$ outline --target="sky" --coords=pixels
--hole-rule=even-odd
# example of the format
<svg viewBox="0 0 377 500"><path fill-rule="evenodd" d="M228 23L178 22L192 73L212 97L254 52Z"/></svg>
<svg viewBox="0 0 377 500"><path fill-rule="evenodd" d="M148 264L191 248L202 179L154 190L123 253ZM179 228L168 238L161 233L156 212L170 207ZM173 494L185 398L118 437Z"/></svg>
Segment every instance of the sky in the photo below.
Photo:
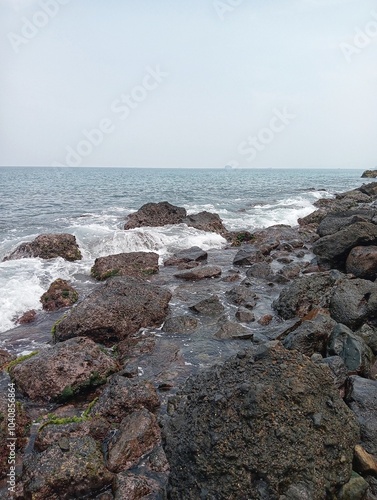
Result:
<svg viewBox="0 0 377 500"><path fill-rule="evenodd" d="M0 0L0 166L97 166L221 168L227 165L237 168L376 168L377 161L377 3L370 0L42 0Z"/></svg>

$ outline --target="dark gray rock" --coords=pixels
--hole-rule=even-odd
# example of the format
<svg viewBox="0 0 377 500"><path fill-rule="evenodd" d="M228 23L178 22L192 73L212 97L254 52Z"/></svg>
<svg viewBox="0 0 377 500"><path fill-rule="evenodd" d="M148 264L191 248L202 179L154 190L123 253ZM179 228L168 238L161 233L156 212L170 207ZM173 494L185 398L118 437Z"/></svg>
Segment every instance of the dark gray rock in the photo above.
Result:
<svg viewBox="0 0 377 500"><path fill-rule="evenodd" d="M327 346L332 330L336 323L329 316L322 314L317 314L313 320L304 321L284 339L283 344L287 349L296 350L310 357L315 353L319 353L325 356Z"/></svg>
<svg viewBox="0 0 377 500"><path fill-rule="evenodd" d="M237 253L233 261L233 265L242 266L247 265L249 266L256 263L264 261L265 258L261 251L257 249L254 245L243 245Z"/></svg>
<svg viewBox="0 0 377 500"><path fill-rule="evenodd" d="M374 281L377 277L377 246L370 245L372 246L362 246L354 247L349 254L346 261L346 272L354 275L359 278L366 279Z"/></svg>
<svg viewBox="0 0 377 500"><path fill-rule="evenodd" d="M355 414L360 425L361 435L361 444L368 453L377 456L377 381L363 378L359 376L350 376L345 400L348 405Z"/></svg>
<svg viewBox="0 0 377 500"><path fill-rule="evenodd" d="M361 177L362 178L377 178L377 170L368 170L364 171Z"/></svg>
<svg viewBox="0 0 377 500"><path fill-rule="evenodd" d="M171 293L167 290L139 279L127 277L116 277L110 279L103 285L99 287L69 312L54 328L54 336L57 341L63 341L73 337L84 336L91 338L96 341L110 345L126 338L140 329L150 326L159 326L164 320L167 314Z"/></svg>
<svg viewBox="0 0 377 500"><path fill-rule="evenodd" d="M167 498L194 500L202 498L225 500L233 498L277 499L284 495L291 500L293 492L303 492L311 500L324 500L350 479L354 445L359 441L358 427L351 413L339 396L329 375L300 354L288 351L273 343L277 347L261 346L255 354L245 351L224 363L189 379L181 391L169 404L169 414L163 425L165 448L171 469Z"/></svg>
<svg viewBox="0 0 377 500"><path fill-rule="evenodd" d="M192 316L186 315L171 317L166 320L163 327L163 331L167 333L178 334L192 333L198 326L198 320Z"/></svg>
<svg viewBox="0 0 377 500"><path fill-rule="evenodd" d="M354 209L354 210L338 213L332 214L324 218L319 225L318 230L318 234L322 237L334 234L343 229L355 223L359 222L363 222L372 221L376 214L376 211L372 209Z"/></svg>
<svg viewBox="0 0 377 500"><path fill-rule="evenodd" d="M377 327L364 323L361 327L360 329L355 332L357 336L363 339L364 341L370 348L375 355L377 355Z"/></svg>
<svg viewBox="0 0 377 500"><path fill-rule="evenodd" d="M278 299L273 304L274 308L282 318L289 319L296 316L303 317L310 311L320 307L324 308L328 306L333 288L337 282L338 275L326 272L301 277L297 279L283 289Z"/></svg>
<svg viewBox="0 0 377 500"><path fill-rule="evenodd" d="M110 277L115 276L127 276L140 278L144 278L157 273L159 268L158 263L159 255L153 252L132 252L130 253L124 253L97 258L91 270L92 276L98 280L105 280Z"/></svg>
<svg viewBox="0 0 377 500"><path fill-rule="evenodd" d="M329 357L322 359L321 362L324 365L328 366L331 372L331 375L334 381L334 384L337 388L342 389L344 388L348 377L348 371L344 363L344 360L339 356L329 356Z"/></svg>
<svg viewBox="0 0 377 500"><path fill-rule="evenodd" d="M254 308L256 304L258 297L256 293L252 289L252 284L248 280L244 280L241 284L226 292L226 296L231 303L238 305L236 306L241 306L250 309Z"/></svg>
<svg viewBox="0 0 377 500"><path fill-rule="evenodd" d="M377 245L377 225L367 222L357 222L336 233L328 236L325 236L314 243L313 248L314 254L321 260L327 261L337 268L344 268L346 260L352 248L358 246Z"/></svg>
<svg viewBox="0 0 377 500"><path fill-rule="evenodd" d="M164 266L176 266L183 263L196 262L201 262L207 260L208 255L207 252L196 246L195 246L185 250L183 250L174 254L172 257L168 259L164 262Z"/></svg>
<svg viewBox="0 0 377 500"><path fill-rule="evenodd" d="M197 214L190 215L184 218L182 222L186 224L190 227L193 227L200 230L209 232L213 232L224 235L228 232L223 224L221 219L218 214L217 214L204 211Z"/></svg>
<svg viewBox="0 0 377 500"><path fill-rule="evenodd" d="M44 234L37 237L36 239L29 243L23 243L13 252L8 256L3 259L3 261L37 257L44 259L50 259L60 257L68 261L82 260L82 256L76 241L76 238L72 234Z"/></svg>
<svg viewBox="0 0 377 500"><path fill-rule="evenodd" d="M254 264L247 270L246 275L248 277L252 277L265 280L272 281L274 278L274 274L271 267L269 263L265 262L259 262Z"/></svg>
<svg viewBox="0 0 377 500"><path fill-rule="evenodd" d="M128 218L124 228L125 230L141 227L157 227L166 225L182 223L183 220L186 216L186 211L184 208L175 206L167 202L161 202L157 203L148 203L144 205L136 212L128 216Z"/></svg>
<svg viewBox="0 0 377 500"><path fill-rule="evenodd" d="M255 321L255 316L253 312L248 309L244 307L240 307L236 312L236 317L239 321L244 323L253 322Z"/></svg>
<svg viewBox="0 0 377 500"><path fill-rule="evenodd" d="M365 194L373 198L375 198L377 195L377 182L370 182L372 183L364 184L359 188L358 189L360 192Z"/></svg>
<svg viewBox="0 0 377 500"><path fill-rule="evenodd" d="M194 305L190 306L190 309L195 312L207 316L217 316L223 313L224 307L220 301L217 295L212 295L212 296L199 302Z"/></svg>
<svg viewBox="0 0 377 500"><path fill-rule="evenodd" d="M361 338L357 336L348 328L345 325L337 324L332 331L328 346L328 354L331 356L340 356L343 360L345 365L350 372L356 372L368 377L373 359L373 353Z"/></svg>
<svg viewBox="0 0 377 500"><path fill-rule="evenodd" d="M345 279L340 281L333 291L330 302L330 314L337 323L341 323L354 330L360 327L364 322L377 316L377 283L373 283L367 280L357 279Z"/></svg>

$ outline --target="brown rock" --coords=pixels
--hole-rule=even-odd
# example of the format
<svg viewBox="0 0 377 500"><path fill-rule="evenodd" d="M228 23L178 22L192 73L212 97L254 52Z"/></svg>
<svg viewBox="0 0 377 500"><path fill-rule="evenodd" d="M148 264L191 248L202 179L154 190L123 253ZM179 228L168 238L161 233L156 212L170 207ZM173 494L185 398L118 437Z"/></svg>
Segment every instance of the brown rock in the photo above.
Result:
<svg viewBox="0 0 377 500"><path fill-rule="evenodd" d="M9 256L4 258L4 261L9 260L38 257L44 259L50 259L58 257L62 257L66 260L71 261L80 260L82 257L81 253L77 244L75 236L68 234L44 234L39 236L33 241L29 243L23 243L13 252Z"/></svg>
<svg viewBox="0 0 377 500"><path fill-rule="evenodd" d="M161 440L160 430L155 416L144 408L128 415L123 419L120 425L119 430L115 438L109 445L109 453L107 465L110 471L117 473L135 466L145 454L151 451Z"/></svg>
<svg viewBox="0 0 377 500"><path fill-rule="evenodd" d="M377 178L377 170L368 170L364 171L361 177L362 178Z"/></svg>
<svg viewBox="0 0 377 500"><path fill-rule="evenodd" d="M47 292L42 295L40 300L42 304L43 309L49 311L54 311L62 308L69 307L76 303L78 299L78 294L76 290L66 281L61 279L56 279L50 286Z"/></svg>
<svg viewBox="0 0 377 500"><path fill-rule="evenodd" d="M180 334L191 333L197 329L198 325L198 320L192 316L186 315L178 316L168 318L164 324L163 331L168 333L175 334L173 333Z"/></svg>
<svg viewBox="0 0 377 500"><path fill-rule="evenodd" d="M166 225L183 223L182 222L186 215L186 211L184 208L175 206L167 202L162 202L158 203L148 203L142 206L137 212L130 215L129 216L124 228L126 230L141 227L158 227Z"/></svg>
<svg viewBox="0 0 377 500"><path fill-rule="evenodd" d="M237 311L236 312L236 318L241 322L246 323L255 321L255 316L253 312L248 309L244 307L239 307Z"/></svg>
<svg viewBox="0 0 377 500"><path fill-rule="evenodd" d="M105 280L110 277L115 276L127 276L139 278L144 278L157 273L159 268L158 263L159 255L152 252L133 252L131 253L124 253L97 258L94 265L91 270L92 276L98 280Z"/></svg>
<svg viewBox="0 0 377 500"><path fill-rule="evenodd" d="M34 401L43 401L66 400L71 398L76 394L88 388L105 382L108 375L118 369L116 361L101 350L99 346L89 339L85 338L75 338L56 345L50 349L44 350L32 357L18 364L10 369L10 374L19 390Z"/></svg>
<svg viewBox="0 0 377 500"><path fill-rule="evenodd" d="M191 264L194 268L193 264L197 265L201 262L207 260L208 255L205 251L200 248L195 246L185 250L175 253L172 257L168 259L164 262L164 266L176 266L184 264Z"/></svg>
<svg viewBox="0 0 377 500"><path fill-rule="evenodd" d="M16 323L19 324L28 324L34 321L36 317L37 313L35 310L30 310L26 312L21 316L21 317L17 319Z"/></svg>
<svg viewBox="0 0 377 500"><path fill-rule="evenodd" d="M113 484L113 488L115 492L115 500L140 500L150 498L152 494L159 492L160 488L158 483L154 480L145 476L132 474L131 472L120 472L116 477Z"/></svg>
<svg viewBox="0 0 377 500"><path fill-rule="evenodd" d="M127 277L117 277L107 280L103 285L99 287L69 312L55 328L55 339L60 342L72 337L87 336L98 342L111 345L124 339L142 328L161 325L167 314L171 293L167 290L139 279Z"/></svg>
<svg viewBox="0 0 377 500"><path fill-rule="evenodd" d="M258 323L263 326L266 326L270 324L273 319L273 316L268 314L263 316L258 320Z"/></svg>
<svg viewBox="0 0 377 500"><path fill-rule="evenodd" d="M153 413L159 407L160 403L154 386L149 382L138 380L137 378L131 379L118 375L114 375L110 379L103 392L94 406L92 410L92 415L96 415L101 416L113 422L121 422L124 417L129 414L144 407Z"/></svg>
<svg viewBox="0 0 377 500"><path fill-rule="evenodd" d="M200 266L191 270L180 272L175 274L174 276L180 279L188 280L189 281L193 281L200 280L208 278L212 278L220 276L222 272L220 267L216 266Z"/></svg>
<svg viewBox="0 0 377 500"><path fill-rule="evenodd" d="M3 370L6 365L15 358L15 356L10 354L9 352L3 349L0 349L0 371Z"/></svg>
<svg viewBox="0 0 377 500"><path fill-rule="evenodd" d="M369 453L360 445L356 445L354 452L354 469L358 472L362 474L372 475L377 476L377 458Z"/></svg>
<svg viewBox="0 0 377 500"><path fill-rule="evenodd" d="M372 246L362 246L354 247L349 254L346 263L346 269L347 273L353 274L359 278L368 279L374 281L377 277L377 246L370 245Z"/></svg>

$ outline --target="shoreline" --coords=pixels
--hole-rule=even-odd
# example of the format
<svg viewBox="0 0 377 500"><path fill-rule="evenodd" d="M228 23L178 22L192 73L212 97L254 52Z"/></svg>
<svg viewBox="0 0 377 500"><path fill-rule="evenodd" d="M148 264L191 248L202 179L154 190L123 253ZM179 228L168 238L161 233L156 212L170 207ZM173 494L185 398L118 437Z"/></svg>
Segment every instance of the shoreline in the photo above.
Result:
<svg viewBox="0 0 377 500"><path fill-rule="evenodd" d="M142 476L144 487L161 499L169 492L170 498L180 498L176 482L178 464L168 444L166 450L170 459L171 479L167 488L168 467L157 424L156 415L164 432L172 432L164 438L164 445L174 433L170 428L183 396L179 396L174 409L169 409L168 398L180 391L186 378L211 369L214 363L223 363L246 349L250 349L254 357L265 345L271 359L279 349L296 350L312 359L312 365L325 371L329 379L333 378L340 398L349 396L350 376L375 383L377 371L375 360L377 348L373 309L353 312L351 320L339 304L334 308L334 297L342 304L338 291L352 286L359 278L345 275L346 261L353 247L377 245L377 239L369 238L370 226L363 233L364 225L374 224L374 202L377 198L377 186L372 183L330 199L322 199L317 202L317 211L302 219L297 227L277 226L255 231L246 243L233 239L239 246L209 252L200 260L178 254L175 262L146 277L132 276L127 268L124 277L109 278L103 285L96 286L92 294L86 297L72 310L78 312L70 324L70 315L55 326L55 339L59 341L55 346L11 368L12 380L32 399L18 397L28 419L41 418L42 426L48 422L47 412L59 417L59 424L51 422L37 439L37 453L30 460L29 469L17 486L33 492L33 478L44 455L55 458L61 439L80 440L89 448L104 445L111 429L118 428L120 438L106 448L113 460L110 466L94 451L93 459L106 479L99 486L90 475L89 493L104 489L116 495L135 483L134 472ZM56 369L66 354L53 358L56 347L77 338L90 338L89 347L85 344L82 355L90 347L100 356L97 342L103 345L103 359L100 364L108 366L109 371L98 380L82 386L82 380L67 398L68 404L57 403L46 394L42 381L31 382L36 360L57 376L57 396L64 387L64 377L59 379ZM131 465L113 451L125 444L127 429L120 424L125 418L129 424L135 411L141 419L141 410L149 439L147 448L138 449ZM111 392L112 383L120 392L148 390L145 399L137 397L132 408L124 409L118 401L114 415L109 413L108 404L114 405L115 392ZM139 303L123 304L125 284L141 297L150 292L152 298L138 309ZM118 329L117 308L126 311L134 310L139 319ZM166 296L146 325L140 320L160 298L161 289L170 294L169 301ZM353 349L360 353L358 366L355 359L349 360L341 339L353 342ZM370 499L377 493L369 470L358 470L368 481ZM374 297L374 282L362 277L363 293ZM102 321L105 304L113 311L110 299L116 305L114 316L107 322ZM73 482L71 494L85 475L82 463ZM66 422L80 415L97 399L86 420ZM373 456L375 443L364 436L361 443ZM89 321L88 326L75 333L72 325L85 324ZM158 453L162 462L157 468L151 457ZM349 478L344 483L331 486L337 495ZM103 433L93 430L94 423L104 425ZM338 253L334 252L337 239L344 244ZM332 365L323 360L335 357L338 365ZM77 382L78 373L69 373L73 384ZM348 330L334 333L346 321ZM371 328L367 333L358 333L365 325ZM22 441L28 441L27 431L23 429ZM304 281L305 286L297 291L296 284ZM346 229L356 223L358 232ZM197 278L202 271L207 277ZM138 292L141 286L148 287L142 292ZM24 326L22 333L33 327ZM348 451L348 460L352 459L352 452ZM314 250L318 259L313 262ZM92 307L94 301L99 311Z"/></svg>

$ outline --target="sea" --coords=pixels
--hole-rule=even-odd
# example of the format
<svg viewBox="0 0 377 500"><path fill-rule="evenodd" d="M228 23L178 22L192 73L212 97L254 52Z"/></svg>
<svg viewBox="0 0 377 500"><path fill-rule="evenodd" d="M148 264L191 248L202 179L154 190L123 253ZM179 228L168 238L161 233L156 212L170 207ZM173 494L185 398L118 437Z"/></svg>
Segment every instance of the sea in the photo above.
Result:
<svg viewBox="0 0 377 500"><path fill-rule="evenodd" d="M67 168L1 167L0 172L0 334L15 328L17 318L30 309L41 310L40 297L56 278L66 279L79 288L93 283L89 272L97 257L125 252L150 251L159 253L161 262L178 250L198 245L205 250L224 248L227 242L219 235L190 228L183 224L156 228L140 228L128 231L123 229L127 216L148 202L166 201L185 208L190 215L204 210L218 213L229 230L253 230L277 224L296 225L298 219L316 210L312 204L321 198L332 198L335 193L349 190L363 185L362 169L228 169L84 168ZM35 258L2 262L3 258L15 249L20 243L30 241L40 234L65 232L75 235L83 255L82 261L70 263L60 258L49 260Z"/></svg>

